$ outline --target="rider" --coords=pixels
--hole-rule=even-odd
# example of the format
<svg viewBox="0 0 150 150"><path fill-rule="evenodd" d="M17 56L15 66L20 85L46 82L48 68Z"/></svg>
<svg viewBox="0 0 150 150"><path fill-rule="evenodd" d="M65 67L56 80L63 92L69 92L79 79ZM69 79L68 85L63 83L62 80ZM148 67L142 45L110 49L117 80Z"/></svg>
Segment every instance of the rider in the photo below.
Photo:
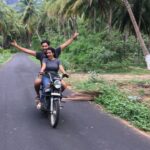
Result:
<svg viewBox="0 0 150 150"><path fill-rule="evenodd" d="M36 52L36 51L25 48L17 44L16 41L11 42L11 45L18 49L19 50L28 54L34 56L42 63L43 58L45 58L46 57L45 52L46 52L45 50L50 46L50 42L46 40L45 40L41 42L42 51L40 52ZM76 39L79 34L76 31L70 39L69 39L64 43L57 48L55 50L55 57L58 58L61 53L61 51L69 45L75 40L73 39ZM40 99L40 95L39 93L40 89L40 85L42 81L41 77L39 75L35 80L34 85L37 96L36 95L36 100L39 100ZM65 88L66 88L66 84L63 80L63 83L62 83L64 87Z"/></svg>
<svg viewBox="0 0 150 150"><path fill-rule="evenodd" d="M42 65L40 70L39 75L43 75L42 78L43 87L45 88L49 86L49 85L50 80L46 73L48 72L51 73L52 78L55 77L59 77L58 71L59 71L65 75L66 77L70 77L69 76L64 69L59 59L55 58L55 49L54 49L50 47L46 50L46 54L47 58L44 58L42 61ZM41 108L41 101L38 101L37 103L37 107L38 109ZM44 73L45 71L45 75Z"/></svg>

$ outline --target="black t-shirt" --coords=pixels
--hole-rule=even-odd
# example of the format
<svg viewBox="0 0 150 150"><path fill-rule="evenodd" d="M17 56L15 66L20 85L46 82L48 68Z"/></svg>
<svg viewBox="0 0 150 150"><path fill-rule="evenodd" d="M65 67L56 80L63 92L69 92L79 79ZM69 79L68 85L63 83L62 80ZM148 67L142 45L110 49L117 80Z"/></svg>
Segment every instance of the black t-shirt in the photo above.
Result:
<svg viewBox="0 0 150 150"><path fill-rule="evenodd" d="M41 64L42 64L43 57L44 58L46 58L46 54L45 56L44 52L36 52L36 59L40 60ZM55 49L55 58L58 58L61 53L61 48L59 47Z"/></svg>

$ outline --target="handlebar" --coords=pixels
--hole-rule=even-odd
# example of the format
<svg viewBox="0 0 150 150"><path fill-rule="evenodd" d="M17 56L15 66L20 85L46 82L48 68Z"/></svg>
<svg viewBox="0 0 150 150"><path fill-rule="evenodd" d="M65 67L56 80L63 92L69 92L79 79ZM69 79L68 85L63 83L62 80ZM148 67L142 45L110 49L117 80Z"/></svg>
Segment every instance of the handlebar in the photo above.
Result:
<svg viewBox="0 0 150 150"><path fill-rule="evenodd" d="M39 75L43 75L48 74L51 78L51 74L53 73L47 72L39 72ZM62 75L62 79L65 78L69 78L69 75L66 73Z"/></svg>

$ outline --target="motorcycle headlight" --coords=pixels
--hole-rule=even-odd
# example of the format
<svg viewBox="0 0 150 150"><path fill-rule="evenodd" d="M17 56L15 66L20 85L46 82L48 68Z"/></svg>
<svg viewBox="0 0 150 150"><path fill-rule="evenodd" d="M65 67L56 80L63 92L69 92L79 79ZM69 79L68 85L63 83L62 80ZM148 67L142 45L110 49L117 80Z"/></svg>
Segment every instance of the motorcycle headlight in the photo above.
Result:
<svg viewBox="0 0 150 150"><path fill-rule="evenodd" d="M59 80L55 80L54 83L54 87L57 89L61 88L61 82Z"/></svg>

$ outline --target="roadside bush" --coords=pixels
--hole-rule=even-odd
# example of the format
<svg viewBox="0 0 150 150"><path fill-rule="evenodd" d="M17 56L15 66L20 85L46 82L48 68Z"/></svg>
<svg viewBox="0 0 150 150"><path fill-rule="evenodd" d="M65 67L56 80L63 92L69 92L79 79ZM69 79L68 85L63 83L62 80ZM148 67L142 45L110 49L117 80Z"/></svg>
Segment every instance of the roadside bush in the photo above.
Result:
<svg viewBox="0 0 150 150"><path fill-rule="evenodd" d="M79 71L91 71L96 70L94 71L101 72L102 70L105 72L120 72L120 70L124 70L123 72L127 71L129 66L145 66L143 55L141 52L140 46L139 45L134 37L129 37L128 40L124 41L123 37L124 36L119 33L113 30L111 34L106 31L102 31L104 32L97 33L95 34L89 33L82 35L82 32L81 34L78 38L78 40L73 43L69 48L62 53L64 55L62 58L64 62L68 61L69 59L70 68L71 66L75 67L71 69L75 69Z"/></svg>
<svg viewBox="0 0 150 150"><path fill-rule="evenodd" d="M67 69L79 71L85 71L85 72L94 70L98 72L124 72L128 71L130 66L145 66L144 58L142 52L138 43L134 36L129 36L125 41L124 36L124 35L117 31L118 30L113 30L110 32L106 30L100 32L94 33L87 31L86 33L85 28L80 27L79 30L80 35L79 36L71 45L64 50L60 58ZM59 33L51 32L46 32L42 37L42 39L49 39L51 42L51 46L55 48L66 41L69 37L64 38L63 36L58 34ZM33 49L39 49L40 45L37 43L40 43L38 39L34 37L33 40Z"/></svg>
<svg viewBox="0 0 150 150"><path fill-rule="evenodd" d="M0 64L4 63L6 61L11 57L11 53L10 50L8 50L4 49L6 50L0 49Z"/></svg>
<svg viewBox="0 0 150 150"><path fill-rule="evenodd" d="M136 101L133 101L129 100L127 95L119 90L115 84L111 84L102 79L100 80L91 78L88 82L81 83L80 85L77 85L77 88L81 90L92 91L97 91L101 94L96 98L95 99L96 103L103 105L107 111L128 121L135 126L141 129L146 131L150 131L150 108L143 104Z"/></svg>

